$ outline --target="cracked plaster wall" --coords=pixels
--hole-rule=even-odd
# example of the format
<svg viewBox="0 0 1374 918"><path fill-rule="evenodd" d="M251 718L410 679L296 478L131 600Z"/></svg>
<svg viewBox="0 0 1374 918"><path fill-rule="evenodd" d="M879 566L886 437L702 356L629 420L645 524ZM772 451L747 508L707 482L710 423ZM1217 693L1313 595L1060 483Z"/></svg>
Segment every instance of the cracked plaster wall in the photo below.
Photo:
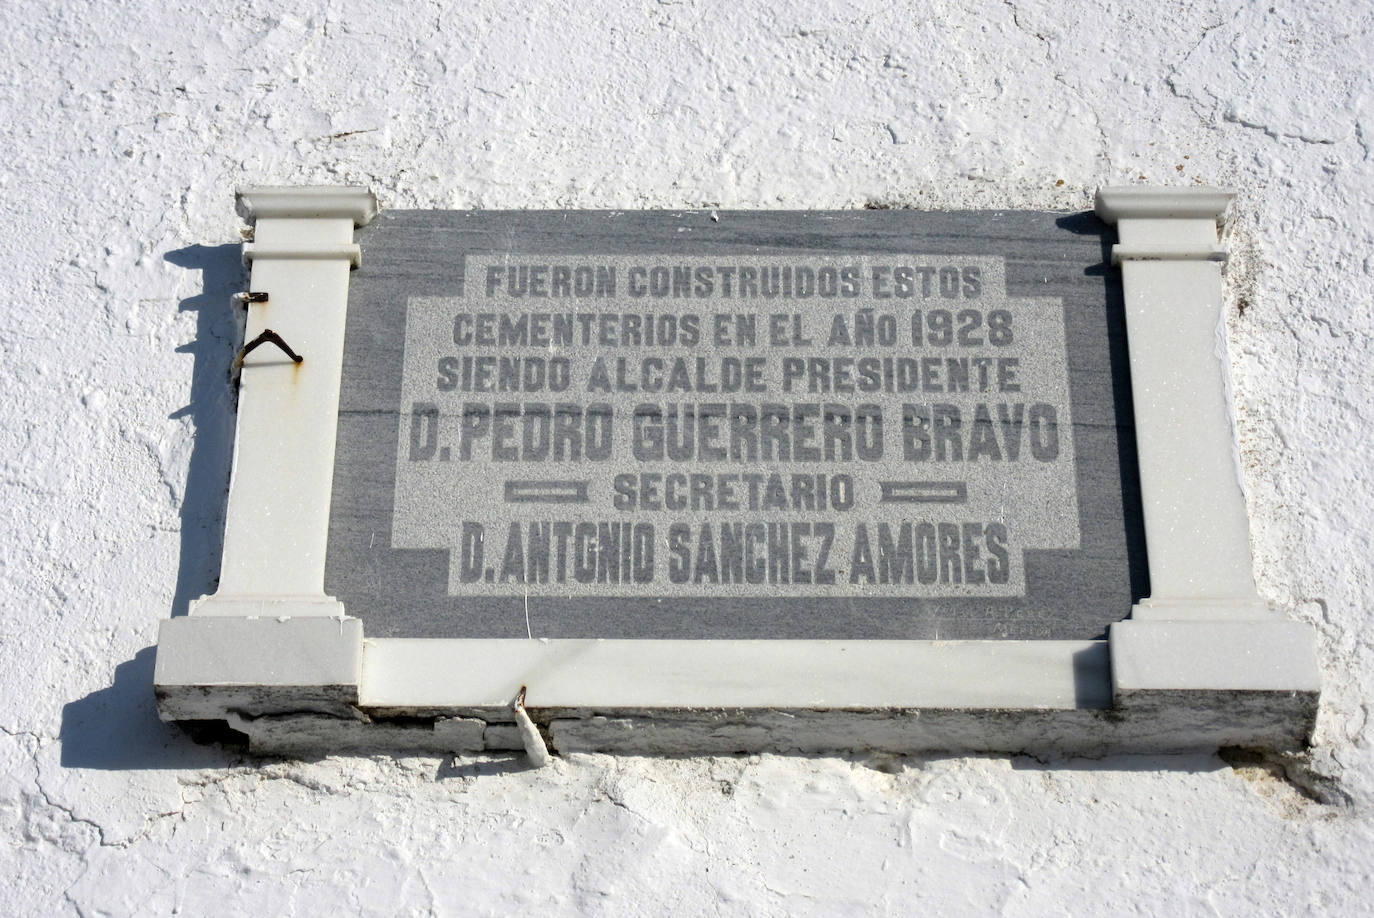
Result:
<svg viewBox="0 0 1374 918"><path fill-rule="evenodd" d="M1 237L0 398L0 579L5 628L0 643L0 870L9 914L503 914L530 908L613 914L976 913L1367 914L1374 773L1368 716L1371 693L1371 278L1374 13L1365 1L1216 3L753 2L450 4L13 2L0 41L0 106L9 153L0 169L8 229ZM235 326L227 295L242 288L232 190L243 183L365 183L390 207L916 207L1085 209L1101 183L1222 184L1240 189L1228 277L1228 331L1258 578L1267 598L1318 629L1326 691L1311 761L1267 762L1242 755L1039 762L1023 758L566 758L537 773L512 760L358 759L263 764L193 740L155 720L150 689L156 623L211 587L221 499L232 433L226 375Z"/></svg>

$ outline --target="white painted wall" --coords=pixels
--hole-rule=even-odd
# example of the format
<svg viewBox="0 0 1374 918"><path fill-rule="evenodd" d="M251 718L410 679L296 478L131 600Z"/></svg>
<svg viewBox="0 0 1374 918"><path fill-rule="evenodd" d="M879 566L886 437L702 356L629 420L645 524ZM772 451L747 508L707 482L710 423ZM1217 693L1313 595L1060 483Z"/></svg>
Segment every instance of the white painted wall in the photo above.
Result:
<svg viewBox="0 0 1374 918"><path fill-rule="evenodd" d="M1365 0L1253 3L857 2L500 3L10 2L0 34L0 113L8 147L0 172L6 203L0 246L0 533L0 768L1 896L6 914L608 914L978 913L1369 914L1374 854L1374 759L1370 745L1374 388L1374 175L1370 155L1374 126L1374 12ZM156 721L150 690L156 624L209 586L231 432L226 374L235 325L227 294L240 288L232 191L240 183L370 184L389 207L857 207L867 202L924 207L1085 209L1100 183L1225 183L1242 192L1230 242L1228 334L1261 591L1319 632L1326 694L1312 761L1234 767L1215 757L1038 762L1027 759L563 759L541 772L521 771L519 761L340 760L262 765L192 741Z"/></svg>

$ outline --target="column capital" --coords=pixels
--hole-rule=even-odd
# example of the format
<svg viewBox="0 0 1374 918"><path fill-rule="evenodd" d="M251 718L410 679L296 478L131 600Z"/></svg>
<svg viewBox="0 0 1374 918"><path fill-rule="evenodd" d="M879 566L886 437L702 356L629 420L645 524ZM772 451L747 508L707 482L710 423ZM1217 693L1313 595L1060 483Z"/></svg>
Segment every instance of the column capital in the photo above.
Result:
<svg viewBox="0 0 1374 918"><path fill-rule="evenodd" d="M254 186L241 189L236 193L236 210L247 222L252 223L261 218L311 219L326 218L350 218L356 227L364 226L377 215L379 207L375 195L366 188L358 186L309 186L295 187Z"/></svg>
<svg viewBox="0 0 1374 918"><path fill-rule="evenodd" d="M1116 225L1120 220L1140 219L1212 219L1220 225L1237 193L1229 189L1201 186L1189 188L1159 188L1143 186L1109 186L1098 189L1095 196L1095 213L1106 223Z"/></svg>
<svg viewBox="0 0 1374 918"><path fill-rule="evenodd" d="M346 261L353 269L361 265L361 249L353 240L353 228L367 224L379 212L376 197L366 188L313 186L309 187L256 187L239 190L236 197L238 213L254 226L253 241L243 244L243 260L246 265L268 260L282 260L296 262L323 261Z"/></svg>
<svg viewBox="0 0 1374 918"><path fill-rule="evenodd" d="M1207 187L1185 188L1132 187L1104 187L1097 192L1095 206L1096 214L1107 223L1116 225L1119 241L1112 249L1112 264L1133 261L1183 261L1226 262L1227 250L1218 244L1218 230L1235 195L1233 191Z"/></svg>

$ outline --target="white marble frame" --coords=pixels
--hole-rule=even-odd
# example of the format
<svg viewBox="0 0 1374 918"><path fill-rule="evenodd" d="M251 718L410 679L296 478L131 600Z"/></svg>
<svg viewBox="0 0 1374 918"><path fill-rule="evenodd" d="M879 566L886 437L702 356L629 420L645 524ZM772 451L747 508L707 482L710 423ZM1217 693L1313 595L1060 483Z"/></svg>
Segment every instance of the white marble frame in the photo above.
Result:
<svg viewBox="0 0 1374 918"><path fill-rule="evenodd" d="M1167 750L1239 745L1294 747L1308 740L1320 687L1313 629L1270 611L1256 593L1227 378L1218 226L1233 196L1217 189L1106 188L1097 195L1096 213L1119 230L1112 261L1121 264L1152 593L1101 641L880 641L366 640L361 623L322 590L349 271L361 261L352 233L376 214L376 199L364 188L251 188L239 194L240 213L256 227L243 255L252 267L251 290L268 292L268 302L250 305L246 341L270 326L305 358L298 365L267 345L245 359L219 590L161 626L155 682L163 718L228 720L264 749L419 748L459 752L512 747L511 705L524 686L529 710L558 748L663 752L844 749L1036 751Z"/></svg>

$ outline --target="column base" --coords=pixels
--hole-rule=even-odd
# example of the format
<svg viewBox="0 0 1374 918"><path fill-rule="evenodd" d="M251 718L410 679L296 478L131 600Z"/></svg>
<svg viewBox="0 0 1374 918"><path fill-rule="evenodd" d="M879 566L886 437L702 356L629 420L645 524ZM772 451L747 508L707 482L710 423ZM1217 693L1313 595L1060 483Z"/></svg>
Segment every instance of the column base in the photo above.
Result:
<svg viewBox="0 0 1374 918"><path fill-rule="evenodd" d="M343 618L346 614L343 604L335 598L321 595L288 595L215 594L192 601L189 609L190 617L279 618Z"/></svg>
<svg viewBox="0 0 1374 918"><path fill-rule="evenodd" d="M226 710L261 714L314 712L346 717L356 716L362 660L363 630L360 619L344 617L228 617L220 615L198 615L166 620L160 628L154 681L160 715L165 720L224 719Z"/></svg>
<svg viewBox="0 0 1374 918"><path fill-rule="evenodd" d="M1318 693L1320 685L1314 630L1304 623L1271 619L1259 621L1122 621L1111 626L1109 636L1114 697L1119 707L1122 692L1155 691L1270 691Z"/></svg>
<svg viewBox="0 0 1374 918"><path fill-rule="evenodd" d="M1181 599L1177 598L1161 599L1145 598L1133 606L1129 621L1135 622L1214 621L1285 621L1284 617L1270 609L1264 601L1258 598L1226 598Z"/></svg>
<svg viewBox="0 0 1374 918"><path fill-rule="evenodd" d="M1155 746L1189 745L1194 737L1204 737L1217 744L1297 749L1310 742L1317 716L1320 685L1314 630L1307 624L1270 617L1262 620L1128 620L1111 625L1109 635L1114 710L1139 722L1153 724L1160 733ZM1167 606L1152 609L1158 615L1165 614Z"/></svg>

